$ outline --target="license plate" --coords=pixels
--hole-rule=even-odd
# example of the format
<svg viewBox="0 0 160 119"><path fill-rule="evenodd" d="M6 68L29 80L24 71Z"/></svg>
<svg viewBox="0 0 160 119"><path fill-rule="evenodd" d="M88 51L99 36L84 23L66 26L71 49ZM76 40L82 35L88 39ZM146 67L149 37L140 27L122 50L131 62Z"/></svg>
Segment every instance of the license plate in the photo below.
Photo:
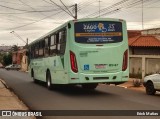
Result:
<svg viewBox="0 0 160 119"><path fill-rule="evenodd" d="M95 68L98 69L105 69L106 68L106 64L95 64Z"/></svg>

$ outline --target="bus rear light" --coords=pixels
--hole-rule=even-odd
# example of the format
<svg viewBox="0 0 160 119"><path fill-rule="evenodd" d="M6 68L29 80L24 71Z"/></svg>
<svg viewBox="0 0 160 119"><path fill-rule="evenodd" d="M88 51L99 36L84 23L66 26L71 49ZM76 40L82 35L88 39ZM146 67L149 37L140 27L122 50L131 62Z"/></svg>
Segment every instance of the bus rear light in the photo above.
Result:
<svg viewBox="0 0 160 119"><path fill-rule="evenodd" d="M124 52L123 59L122 71L125 71L127 69L128 65L128 49Z"/></svg>
<svg viewBox="0 0 160 119"><path fill-rule="evenodd" d="M70 62L72 71L76 73L78 72L78 68L75 54L71 51L70 52Z"/></svg>

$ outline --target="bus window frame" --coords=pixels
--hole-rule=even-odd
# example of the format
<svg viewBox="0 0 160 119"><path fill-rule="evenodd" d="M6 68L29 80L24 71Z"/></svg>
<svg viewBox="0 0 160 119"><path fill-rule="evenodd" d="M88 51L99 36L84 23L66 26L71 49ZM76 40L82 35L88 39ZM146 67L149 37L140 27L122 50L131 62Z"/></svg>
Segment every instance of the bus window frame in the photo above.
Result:
<svg viewBox="0 0 160 119"><path fill-rule="evenodd" d="M45 40L44 45L44 57L48 57L50 53L50 43L49 45L50 41L50 36L48 36L44 38L44 42ZM47 40L47 45L46 43ZM46 52L47 52L47 53L46 54Z"/></svg>
<svg viewBox="0 0 160 119"><path fill-rule="evenodd" d="M66 49L67 35L67 27L63 27L63 28L57 31L50 35L50 46L49 45L50 49L50 55L48 56L55 56L56 55L61 56L65 54ZM60 38L60 33L63 31L65 31L65 40L63 41L66 41L61 43ZM61 44L65 43L63 44L65 44L65 51L62 53L60 52L61 48ZM54 54L51 54L51 47L54 46L55 46L55 50L56 50ZM54 44L51 44L52 43L51 40L52 42L52 37L54 34Z"/></svg>
<svg viewBox="0 0 160 119"><path fill-rule="evenodd" d="M56 40L55 41L56 37L55 33L54 33L52 34L51 33L50 40L49 49L50 51L49 56L56 56L57 55L57 51ZM54 37L54 44L50 44L52 43L52 35ZM52 47L55 46L55 47L56 48L51 50L51 46ZM56 51L51 51L54 50ZM52 54L50 53L53 52Z"/></svg>
<svg viewBox="0 0 160 119"><path fill-rule="evenodd" d="M35 57L35 49L34 45L36 44L32 44L31 47L31 52L30 50L31 55L31 59L34 59Z"/></svg>
<svg viewBox="0 0 160 119"><path fill-rule="evenodd" d="M30 46L31 48L31 52L30 50L31 55L31 59L43 58L44 57L56 56L56 55L60 56L64 55L66 50L67 34L67 26L64 27L53 33L48 35L49 36L44 37L41 39L37 41ZM62 54L60 51L62 46L63 46L65 50L64 51ZM51 47L52 47L54 46L55 53L52 53L52 51ZM54 45L52 42L52 36L54 36ZM39 52L40 54L40 49L44 51L43 52L40 56ZM46 47L48 50L48 55L46 55ZM48 45L46 45L46 40L47 38ZM64 35L62 35L62 34L63 31L63 34L66 34ZM62 45L63 43L64 45L64 46ZM59 50L58 48L59 45ZM60 35L61 33L61 37Z"/></svg>
<svg viewBox="0 0 160 119"><path fill-rule="evenodd" d="M38 58L39 56L39 41L35 43L34 48L34 58Z"/></svg>
<svg viewBox="0 0 160 119"><path fill-rule="evenodd" d="M41 39L38 43L39 44L38 53L38 58L40 58L44 57L44 48L45 44L43 43L45 43L45 39ZM42 50L42 54L40 54L40 50Z"/></svg>
<svg viewBox="0 0 160 119"><path fill-rule="evenodd" d="M66 51L66 42L67 42L67 27L65 27L59 31L59 37L58 40L59 42L58 42L58 45L59 45L59 52L58 53L60 56L65 54L65 51ZM62 47L64 47L64 51L63 52L61 52ZM61 34L61 35L60 35ZM61 37L60 36L61 36ZM58 46L57 47L58 47Z"/></svg>

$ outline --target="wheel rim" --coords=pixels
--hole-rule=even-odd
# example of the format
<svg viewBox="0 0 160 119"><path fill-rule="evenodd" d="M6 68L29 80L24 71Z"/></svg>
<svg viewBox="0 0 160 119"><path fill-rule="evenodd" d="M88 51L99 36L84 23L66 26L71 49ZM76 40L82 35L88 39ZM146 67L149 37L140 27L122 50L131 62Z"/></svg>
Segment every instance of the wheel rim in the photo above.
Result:
<svg viewBox="0 0 160 119"><path fill-rule="evenodd" d="M50 80L49 77L47 83L48 87L50 87L51 83L50 84Z"/></svg>
<svg viewBox="0 0 160 119"><path fill-rule="evenodd" d="M47 78L47 85L50 89L51 85L51 82L50 75L48 75Z"/></svg>

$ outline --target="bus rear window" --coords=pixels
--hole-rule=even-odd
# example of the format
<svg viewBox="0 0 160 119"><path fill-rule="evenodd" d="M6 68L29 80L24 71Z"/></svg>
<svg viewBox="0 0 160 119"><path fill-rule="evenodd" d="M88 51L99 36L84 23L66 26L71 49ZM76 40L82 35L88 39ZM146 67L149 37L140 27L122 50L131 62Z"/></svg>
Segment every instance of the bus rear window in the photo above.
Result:
<svg viewBox="0 0 160 119"><path fill-rule="evenodd" d="M91 22L79 22L75 23L75 41L78 43L95 44L110 43L114 43L121 42L123 40L122 33L122 24L121 22L107 21L95 21Z"/></svg>

